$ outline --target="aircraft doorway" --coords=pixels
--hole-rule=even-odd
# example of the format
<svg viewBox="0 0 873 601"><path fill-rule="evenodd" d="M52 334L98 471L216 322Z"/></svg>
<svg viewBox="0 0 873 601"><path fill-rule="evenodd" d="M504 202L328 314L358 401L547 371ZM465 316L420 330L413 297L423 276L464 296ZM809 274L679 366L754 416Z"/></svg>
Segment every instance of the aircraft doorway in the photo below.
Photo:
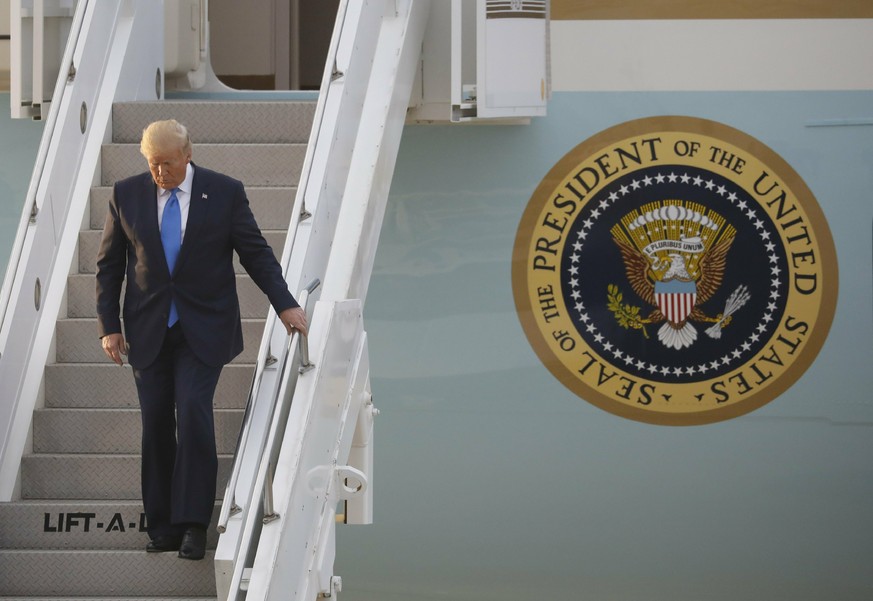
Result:
<svg viewBox="0 0 873 601"><path fill-rule="evenodd" d="M231 0L212 0L209 4L210 38L210 53L213 70L224 84L236 89L279 90L317 90L320 86L326 56L340 0L252 0L242 3Z"/></svg>

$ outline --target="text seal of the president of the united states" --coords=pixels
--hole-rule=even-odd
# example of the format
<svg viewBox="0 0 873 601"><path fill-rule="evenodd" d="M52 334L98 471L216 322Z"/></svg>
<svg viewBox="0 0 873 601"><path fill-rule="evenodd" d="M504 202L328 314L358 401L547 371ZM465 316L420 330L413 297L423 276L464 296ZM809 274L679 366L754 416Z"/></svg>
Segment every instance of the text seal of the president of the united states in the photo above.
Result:
<svg viewBox="0 0 873 601"><path fill-rule="evenodd" d="M833 240L821 209L805 183L779 155L753 137L723 124L691 117L670 116L642 119L617 125L581 143L558 162L537 187L520 222L513 255L513 286L517 311L527 337L543 364L576 395L607 411L642 422L677 425L711 423L744 414L766 404L791 386L813 362L827 335L835 310L838 273Z"/></svg>

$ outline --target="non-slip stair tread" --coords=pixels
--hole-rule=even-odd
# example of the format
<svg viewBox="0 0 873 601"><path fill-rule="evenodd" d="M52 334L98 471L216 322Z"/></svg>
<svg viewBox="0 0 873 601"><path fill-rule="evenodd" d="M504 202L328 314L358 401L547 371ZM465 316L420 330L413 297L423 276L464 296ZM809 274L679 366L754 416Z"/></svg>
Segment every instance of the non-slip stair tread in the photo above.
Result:
<svg viewBox="0 0 873 601"><path fill-rule="evenodd" d="M96 317L95 288L95 276L91 274L76 274L68 277L67 286L67 313L69 318L81 318ZM236 279L237 294L240 305L240 313L243 318L257 318L265 316L270 306L268 299L250 276L242 274L237 274Z"/></svg>
<svg viewBox="0 0 873 601"><path fill-rule="evenodd" d="M45 404L47 408L139 408L133 375L129 368L120 368L107 360L99 362L65 363L46 366L45 379ZM240 363L226 365L222 370L214 398L214 408L219 409L240 409L245 407L248 397L254 372L254 363Z"/></svg>
<svg viewBox="0 0 873 601"><path fill-rule="evenodd" d="M139 142L142 131L150 122L161 119L173 118L186 125L194 143L230 141L241 142L306 142L309 137L316 106L315 101L262 101L226 102L202 100L169 101L165 100L158 102L140 102L118 103L113 107L113 140L119 142Z"/></svg>
<svg viewBox="0 0 873 601"><path fill-rule="evenodd" d="M69 416L83 414L97 415L101 414L124 415L138 415L138 410L129 408L111 408L90 407L86 408L37 408L34 414L45 415ZM239 414L240 410L234 409L223 409L215 408L214 413L216 417Z"/></svg>
<svg viewBox="0 0 873 601"><path fill-rule="evenodd" d="M247 186L294 186L298 184L306 149L306 144L200 144L194 143L192 158L193 162L241 181ZM101 186L112 186L116 181L144 172L147 165L139 150L139 144L109 144L103 146L101 157Z"/></svg>
<svg viewBox="0 0 873 601"><path fill-rule="evenodd" d="M290 221L294 201L297 191L297 186L274 186L266 187L262 186L246 185L245 190L251 208L257 222L262 231L279 230L286 230ZM90 228L98 230L103 229L109 201L112 194L112 186L100 186L91 189L90 198ZM141 171L145 172L145 163Z"/></svg>
<svg viewBox="0 0 873 601"><path fill-rule="evenodd" d="M0 550L0 573L3 577L0 593L7 596L19 595L24 596L109 597L116 598L144 596L172 596L199 597L215 595L215 586L213 560L214 552L208 551L203 561L182 561L173 553L147 553L135 550L97 550L93 551L37 550Z"/></svg>
<svg viewBox="0 0 873 601"><path fill-rule="evenodd" d="M24 456L25 459L42 458L50 459L85 458L100 458L115 459L119 458L126 459L134 459L139 460L139 455L136 453L83 453L79 454L59 453L46 453L34 454L32 453ZM227 459L232 458L231 454L218 453L219 460L220 462L223 458Z"/></svg>
<svg viewBox="0 0 873 601"><path fill-rule="evenodd" d="M56 500L38 501L30 500L0 503L0 530L3 534L3 548L8 549L35 550L142 550L147 542L146 522L141 501L136 500L85 500ZM218 539L216 526L221 504L217 501L213 512L212 523L207 530L207 547L214 550Z"/></svg>
<svg viewBox="0 0 873 601"><path fill-rule="evenodd" d="M21 461L21 497L25 499L96 499L135 500L141 498L140 466L139 454L120 453L116 454L101 453L67 454L27 454ZM221 454L218 458L218 483L217 494L222 494L232 464L232 454Z"/></svg>
<svg viewBox="0 0 873 601"><path fill-rule="evenodd" d="M105 363L109 365L113 365L103 352L98 340L96 318L69 318L58 320L56 328L56 361L60 363ZM242 353L233 359L231 363L254 363L257 359L257 354L261 337L266 319L242 319L242 328L244 349Z"/></svg>
<svg viewBox="0 0 873 601"><path fill-rule="evenodd" d="M139 409L127 408L101 408L69 409L48 408L37 410L34 415L33 430L33 454L84 454L107 453L112 454L139 453L141 449L141 417ZM243 416L243 409L221 409L214 411L216 446L219 453L233 453Z"/></svg>
<svg viewBox="0 0 873 601"><path fill-rule="evenodd" d="M96 259L103 231L97 230L87 230L80 233L78 243L78 274L96 274ZM286 230L265 230L261 232L277 259L281 258L287 235ZM244 274L245 270L240 264L237 256L234 256L234 269L237 274Z"/></svg>

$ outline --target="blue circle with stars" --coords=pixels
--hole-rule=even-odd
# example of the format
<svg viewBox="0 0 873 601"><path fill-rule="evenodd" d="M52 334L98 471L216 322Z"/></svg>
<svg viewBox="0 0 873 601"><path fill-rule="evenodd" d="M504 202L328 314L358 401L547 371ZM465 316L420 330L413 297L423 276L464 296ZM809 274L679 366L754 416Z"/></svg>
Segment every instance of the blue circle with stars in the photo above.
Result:
<svg viewBox="0 0 873 601"><path fill-rule="evenodd" d="M708 380L731 372L762 351L783 318L788 284L787 259L775 225L763 209L736 183L708 170L684 165L658 165L640 169L613 180L590 197L571 225L561 260L561 290L572 321L580 335L590 347L614 365L642 379L671 383L688 383ZM658 331L666 323L659 309L636 294L630 283L622 254L610 230L633 210L658 201L679 201L699 204L723 217L737 231L728 252L720 286L710 298L695 306L694 317L685 318L697 334L695 340L683 348L671 348L659 339ZM638 309L642 324L637 328L623 326L609 303L610 286L621 294L621 304Z"/></svg>

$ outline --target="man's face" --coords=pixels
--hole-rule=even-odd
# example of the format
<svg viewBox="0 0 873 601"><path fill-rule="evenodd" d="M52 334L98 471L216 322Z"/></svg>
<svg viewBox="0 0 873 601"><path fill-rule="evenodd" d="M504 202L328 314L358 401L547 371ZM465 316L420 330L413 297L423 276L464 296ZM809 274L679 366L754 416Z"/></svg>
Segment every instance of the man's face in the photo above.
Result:
<svg viewBox="0 0 873 601"><path fill-rule="evenodd" d="M190 153L186 153L180 149L168 151L155 151L147 157L150 171L155 183L163 189L168 190L178 187L184 181L186 174L186 167L191 158Z"/></svg>

